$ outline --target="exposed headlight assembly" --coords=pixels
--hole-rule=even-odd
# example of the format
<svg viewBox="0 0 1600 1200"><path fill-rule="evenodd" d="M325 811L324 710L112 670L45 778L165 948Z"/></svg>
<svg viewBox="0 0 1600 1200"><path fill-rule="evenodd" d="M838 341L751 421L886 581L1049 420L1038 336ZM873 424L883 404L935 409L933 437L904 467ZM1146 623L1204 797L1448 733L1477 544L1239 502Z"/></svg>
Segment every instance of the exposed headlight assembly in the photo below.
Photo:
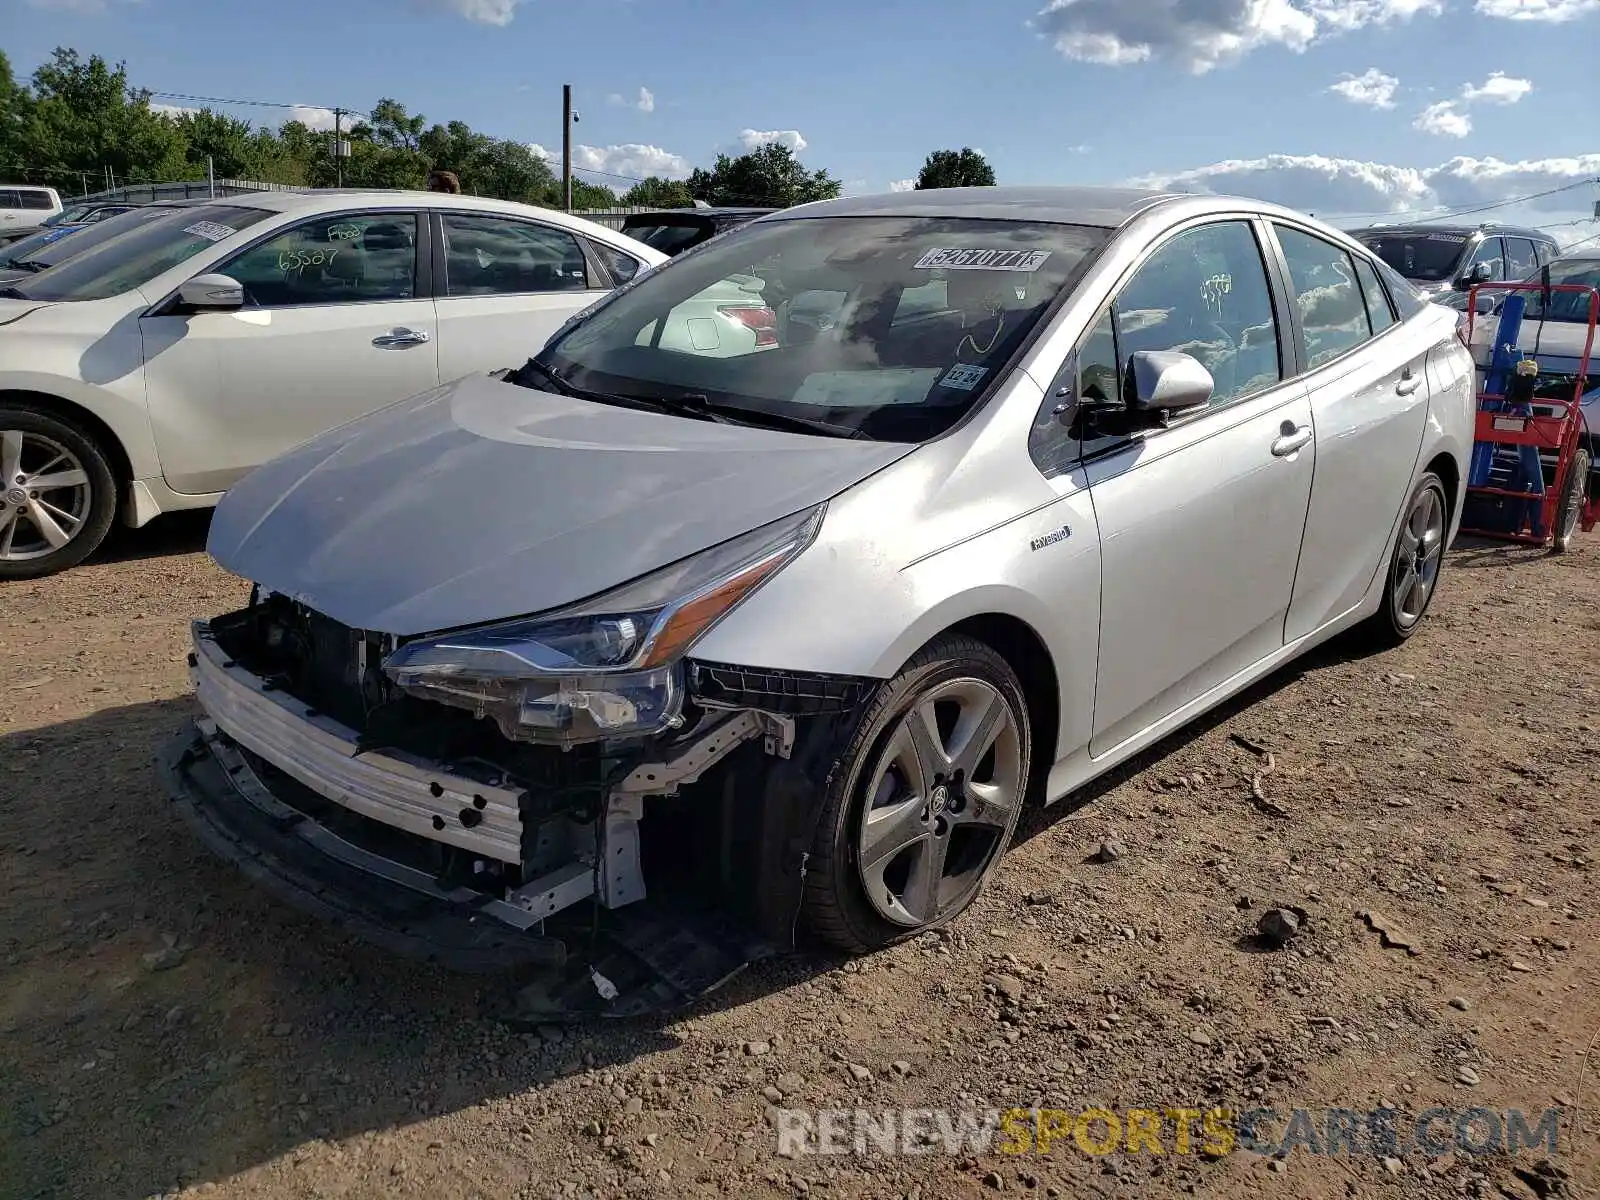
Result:
<svg viewBox="0 0 1600 1200"><path fill-rule="evenodd" d="M683 698L682 659L690 645L811 542L821 521L822 505L756 529L591 599L557 612L406 643L383 661L383 670L398 687L412 695L492 718L509 739L564 744L649 735L679 722Z"/></svg>

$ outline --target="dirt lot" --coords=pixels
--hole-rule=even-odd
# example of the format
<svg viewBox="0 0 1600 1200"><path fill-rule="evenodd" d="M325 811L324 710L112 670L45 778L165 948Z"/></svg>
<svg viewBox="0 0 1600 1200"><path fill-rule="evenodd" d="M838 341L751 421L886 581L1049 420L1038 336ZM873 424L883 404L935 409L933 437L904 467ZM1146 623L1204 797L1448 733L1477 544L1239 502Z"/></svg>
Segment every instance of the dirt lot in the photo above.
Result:
<svg viewBox="0 0 1600 1200"><path fill-rule="evenodd" d="M1572 1121L1571 1107L1600 1100L1600 1052L1579 1072L1600 1023L1600 918L1592 868L1600 827L1600 537L1565 560L1498 548L1457 548L1427 629L1399 652L1361 659L1339 644L1275 678L1088 796L1084 807L1035 820L982 903L949 933L853 965L799 956L752 971L690 1015L651 1024L517 1034L482 1017L482 983L395 961L286 910L207 855L168 809L148 760L190 710L184 666L186 619L230 608L245 592L198 553L204 524L191 521L124 537L110 560L0 595L0 1196L89 1199L151 1196L496 1198L649 1195L947 1197L992 1195L1575 1196L1600 1193L1600 1118ZM778 1156L769 1110L788 1108L1293 1107L1568 1107L1553 1168L1538 1153L1391 1157L1174 1153L1088 1155L1068 1140L1048 1154ZM1248 940L1263 910L1297 905L1309 918L1288 948L1268 951ZM1238 737L1274 755L1256 804L1249 780L1266 762ZM1109 834L1122 852L1111 862L1086 862ZM1369 910L1391 928L1389 944L1360 917Z"/></svg>

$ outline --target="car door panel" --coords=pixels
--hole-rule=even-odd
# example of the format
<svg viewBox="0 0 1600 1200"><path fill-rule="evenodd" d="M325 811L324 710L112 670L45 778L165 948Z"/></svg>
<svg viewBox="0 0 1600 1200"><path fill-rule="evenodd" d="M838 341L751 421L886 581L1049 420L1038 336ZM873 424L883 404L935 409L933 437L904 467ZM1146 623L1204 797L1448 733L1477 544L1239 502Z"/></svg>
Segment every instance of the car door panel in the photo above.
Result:
<svg viewBox="0 0 1600 1200"><path fill-rule="evenodd" d="M415 287L416 215L391 211L377 214L326 214L269 235L212 270L237 277L245 286L247 306L237 311L185 313L170 306L141 320L151 421L165 479L175 491L196 495L221 491L262 462L327 429L433 386L439 382L435 304Z"/></svg>
<svg viewBox="0 0 1600 1200"><path fill-rule="evenodd" d="M1126 440L1086 438L1085 473L1101 537L1102 602L1091 755L1102 755L1280 649L1312 484L1316 452L1305 386L1292 378L1280 333L1279 304L1253 222L1231 218L1180 231L1154 250L1111 303L1116 369L1106 367L1104 318L1080 348L1078 393L1127 404L1129 355L1138 350L1181 350L1200 360L1212 375L1214 388L1210 407Z"/></svg>
<svg viewBox="0 0 1600 1200"><path fill-rule="evenodd" d="M1284 633L1286 641L1298 640L1346 613L1368 594L1407 492L1422 443L1430 394L1425 361L1435 337L1422 318L1399 324L1375 270L1341 248L1305 232L1278 227L1291 280L1302 297L1297 325L1305 336L1306 382L1317 444L1316 467L1302 553Z"/></svg>
<svg viewBox="0 0 1600 1200"><path fill-rule="evenodd" d="M442 379L451 380L472 373L517 366L536 353L569 317L604 296L610 287L589 264L575 235L550 225L498 215L447 212L439 215L439 252L436 258L439 369Z"/></svg>
<svg viewBox="0 0 1600 1200"><path fill-rule="evenodd" d="M1097 757L1280 648L1312 485L1315 443L1279 457L1272 448L1285 434L1311 425L1311 408L1302 384L1292 381L1256 399L1127 446L1089 465L1087 475L1101 537L1102 567L1101 640L1091 752Z"/></svg>

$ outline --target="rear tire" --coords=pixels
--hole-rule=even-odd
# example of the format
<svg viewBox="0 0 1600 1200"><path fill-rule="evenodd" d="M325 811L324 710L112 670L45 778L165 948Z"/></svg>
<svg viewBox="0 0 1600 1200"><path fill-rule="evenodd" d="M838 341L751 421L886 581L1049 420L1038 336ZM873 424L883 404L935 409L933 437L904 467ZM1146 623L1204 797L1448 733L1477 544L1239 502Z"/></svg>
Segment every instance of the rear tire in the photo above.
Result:
<svg viewBox="0 0 1600 1200"><path fill-rule="evenodd" d="M117 484L106 453L95 437L71 420L39 409L15 404L0 404L0 580L25 580L48 576L80 563L102 544L113 522L117 506Z"/></svg>
<svg viewBox="0 0 1600 1200"><path fill-rule="evenodd" d="M1361 637L1377 647L1394 647L1409 639L1420 626L1432 602L1443 566L1444 542L1449 526L1449 502L1441 478L1430 470L1421 476L1406 504L1385 577L1383 599L1377 612L1359 627Z"/></svg>
<svg viewBox="0 0 1600 1200"><path fill-rule="evenodd" d="M1026 699L1013 669L993 648L968 636L944 636L923 649L884 687L839 754L812 849L811 869L806 876L803 910L809 928L823 940L851 954L867 953L948 924L973 902L1008 846L1020 815L1030 770L1031 736Z"/></svg>
<svg viewBox="0 0 1600 1200"><path fill-rule="evenodd" d="M1564 554L1570 550L1576 536L1589 485L1592 462L1590 452L1585 448L1576 452L1565 487L1556 507L1554 518L1554 535L1551 546L1552 554Z"/></svg>

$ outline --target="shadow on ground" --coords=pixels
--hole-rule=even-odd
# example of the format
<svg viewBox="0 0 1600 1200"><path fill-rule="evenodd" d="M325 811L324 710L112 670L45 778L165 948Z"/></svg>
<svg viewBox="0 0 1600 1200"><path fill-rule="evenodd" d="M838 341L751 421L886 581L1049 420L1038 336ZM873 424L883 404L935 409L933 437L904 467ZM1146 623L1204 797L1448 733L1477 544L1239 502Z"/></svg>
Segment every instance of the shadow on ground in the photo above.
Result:
<svg viewBox="0 0 1600 1200"><path fill-rule="evenodd" d="M141 1197L184 1182L223 1179L313 1139L343 1139L514 1095L530 1097L560 1073L625 1065L679 1040L666 1020L590 1025L551 1040L518 1034L487 1017L493 982L386 955L282 906L203 850L168 806L149 760L191 711L187 699L111 708L80 720L0 737L0 838L5 883L0 930L0 1194L28 1198ZM1170 752L1302 674L1354 655L1343 639L1268 680L1118 771L1117 778L1151 767ZM803 983L836 963L816 954L794 954L751 970L702 1003L700 1011L733 1007ZM1035 814L1019 837L1030 837L1114 787L1114 778L1097 783L1071 804Z"/></svg>
<svg viewBox="0 0 1600 1200"><path fill-rule="evenodd" d="M204 552L213 510L204 509L165 514L140 529L132 529L120 524L114 525L108 539L91 561L99 563L112 563Z"/></svg>

